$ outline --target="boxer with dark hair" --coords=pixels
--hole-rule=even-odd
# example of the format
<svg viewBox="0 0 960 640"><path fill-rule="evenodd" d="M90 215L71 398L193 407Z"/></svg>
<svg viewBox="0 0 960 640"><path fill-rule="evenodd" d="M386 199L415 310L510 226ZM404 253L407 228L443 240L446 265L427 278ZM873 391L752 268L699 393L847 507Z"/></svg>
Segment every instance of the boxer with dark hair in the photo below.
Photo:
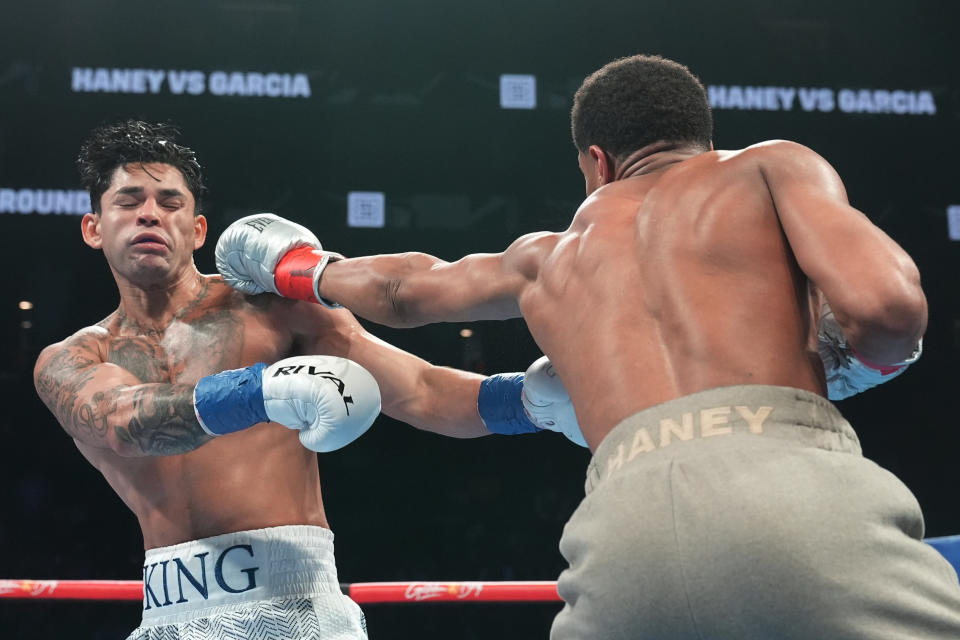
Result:
<svg viewBox="0 0 960 640"><path fill-rule="evenodd" d="M829 399L840 399L892 379L918 358L928 308L915 263L895 242L848 203L842 180L823 158L800 144L774 140L734 151L712 151L710 108L702 85L683 65L651 55L613 61L587 78L575 95L571 126L588 195L565 232L523 235L500 254L473 254L451 263L419 252L344 259L319 248L296 259L302 284L280 292L329 305L340 303L364 318L392 326L522 317L563 381L593 457L587 471L586 496L565 528L559 548L570 564L557 583L566 605L553 624L553 640L591 639L955 639L960 637L960 592L955 571L937 551L922 542L923 522L918 502L900 480L863 457L857 435ZM218 268L230 284L248 290L267 287L259 233L237 223L218 242ZM292 257L272 255L265 270L281 272Z"/></svg>
<svg viewBox="0 0 960 640"><path fill-rule="evenodd" d="M204 187L194 152L176 142L171 128L132 120L96 130L84 146L79 165L94 208L82 220L83 241L104 253L119 290L120 306L104 320L44 349L35 366L35 384L40 396L82 452L138 518L145 546L143 623L131 639L192 640L249 637L271 640L367 637L363 617L357 605L341 594L333 557L333 541L322 502L316 451L329 451L346 445L368 428L380 411L416 427L459 438L536 429L523 408L524 375L513 374L488 377L431 365L370 335L350 313L272 296L252 297L231 289L221 278L198 273L192 255L204 242L208 225L196 206Z"/></svg>
<svg viewBox="0 0 960 640"><path fill-rule="evenodd" d="M161 163L177 169L196 204L194 213L199 214L201 210L201 198L206 190L203 180L201 167L193 150L176 142L180 132L173 124L151 123L133 120L98 126L82 146L77 162L82 184L89 192L92 212L100 214L101 210L101 196L110 187L116 169L122 166L149 163Z"/></svg>

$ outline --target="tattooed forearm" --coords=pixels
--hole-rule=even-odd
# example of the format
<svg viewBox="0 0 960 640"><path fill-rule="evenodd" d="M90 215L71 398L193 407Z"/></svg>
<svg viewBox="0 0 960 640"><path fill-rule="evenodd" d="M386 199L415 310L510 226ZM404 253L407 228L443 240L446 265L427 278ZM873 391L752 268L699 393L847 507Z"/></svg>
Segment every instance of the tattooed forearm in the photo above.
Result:
<svg viewBox="0 0 960 640"><path fill-rule="evenodd" d="M143 455L176 455L195 449L211 439L198 423L193 407L193 385L150 384L139 388L134 392L132 413L126 426L116 425L114 431L118 440L134 447Z"/></svg>
<svg viewBox="0 0 960 640"><path fill-rule="evenodd" d="M38 393L70 436L79 441L95 447L110 448L123 456L175 455L193 450L211 439L200 427L193 409L193 385L162 382L143 383L128 370L109 363L98 362L96 350L78 338L42 356L35 371L35 381Z"/></svg>
<svg viewBox="0 0 960 640"><path fill-rule="evenodd" d="M75 432L79 433L81 431L102 437L106 435L109 428L108 419L117 409L120 389L112 389L107 391L95 393L89 402L79 404L73 412L71 423Z"/></svg>

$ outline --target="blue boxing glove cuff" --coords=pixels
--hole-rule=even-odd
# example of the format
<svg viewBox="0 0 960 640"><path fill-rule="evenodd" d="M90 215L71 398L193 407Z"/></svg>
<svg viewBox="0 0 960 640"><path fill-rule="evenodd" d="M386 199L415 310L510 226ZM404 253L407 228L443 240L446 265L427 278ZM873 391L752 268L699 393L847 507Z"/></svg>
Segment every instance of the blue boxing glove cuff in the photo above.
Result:
<svg viewBox="0 0 960 640"><path fill-rule="evenodd" d="M241 430L262 422L269 422L266 412L262 388L262 372L268 366L264 363L258 363L245 368L225 371L202 378L194 389L194 409L201 427L210 435L221 435Z"/></svg>
<svg viewBox="0 0 960 640"><path fill-rule="evenodd" d="M481 418L488 430L494 433L510 435L540 431L527 417L521 399L523 386L524 374L520 373L498 374L482 380L478 396L478 410Z"/></svg>

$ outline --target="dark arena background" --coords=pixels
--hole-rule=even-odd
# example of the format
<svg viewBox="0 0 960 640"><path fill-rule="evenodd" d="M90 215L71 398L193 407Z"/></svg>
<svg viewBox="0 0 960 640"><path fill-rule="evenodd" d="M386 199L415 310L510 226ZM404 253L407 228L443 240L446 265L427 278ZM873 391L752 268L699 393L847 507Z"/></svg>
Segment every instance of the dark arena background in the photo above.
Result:
<svg viewBox="0 0 960 640"><path fill-rule="evenodd" d="M568 128L572 94L586 75L617 56L658 53L688 65L710 90L717 148L738 148L773 137L791 139L815 148L845 179L851 201L911 253L921 270L931 313L922 361L884 388L838 403L858 431L866 454L910 486L925 511L928 537L960 534L957 494L960 330L960 51L958 3L925 0L890 2L626 2L403 0L332 2L245 0L182 3L34 2L0 3L0 278L2 445L0 449L0 578L140 579L143 543L135 519L77 450L35 394L30 372L40 348L110 314L119 300L104 258L81 242L79 216L89 208L73 164L81 141L99 123L129 117L174 121L201 158L210 192L203 209L211 224L208 242L195 256L201 272L212 273L214 240L233 219L268 210L311 227L327 247L348 255L416 250L452 260L470 252L499 252L521 233L565 228L584 195ZM565 565L556 547L564 523L583 496L583 474L590 455L556 434L460 441L433 436L382 416L366 435L344 450L320 456L325 505L335 533L341 581L554 580ZM545 638L559 604L366 604L370 638L510 639ZM392 330L366 324L376 335L437 363L484 372L522 371L541 354L522 321ZM122 639L139 623L139 604L0 600L0 637Z"/></svg>

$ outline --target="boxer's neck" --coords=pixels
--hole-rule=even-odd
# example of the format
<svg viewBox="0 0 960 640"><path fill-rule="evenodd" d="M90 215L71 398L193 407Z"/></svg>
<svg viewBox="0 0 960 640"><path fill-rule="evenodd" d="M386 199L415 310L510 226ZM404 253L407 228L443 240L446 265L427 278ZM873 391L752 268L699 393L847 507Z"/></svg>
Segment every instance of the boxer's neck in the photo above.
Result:
<svg viewBox="0 0 960 640"><path fill-rule="evenodd" d="M646 146L634 152L625 158L623 162L618 162L614 176L614 180L618 180L645 175L656 172L705 152L702 148L689 144L681 145L665 142L657 142Z"/></svg>
<svg viewBox="0 0 960 640"><path fill-rule="evenodd" d="M173 281L149 286L140 286L127 282L118 282L121 299L119 311L123 324L132 326L148 333L161 333L177 318L182 316L184 312L193 307L205 296L208 286L207 278L200 274L192 264L190 268Z"/></svg>

